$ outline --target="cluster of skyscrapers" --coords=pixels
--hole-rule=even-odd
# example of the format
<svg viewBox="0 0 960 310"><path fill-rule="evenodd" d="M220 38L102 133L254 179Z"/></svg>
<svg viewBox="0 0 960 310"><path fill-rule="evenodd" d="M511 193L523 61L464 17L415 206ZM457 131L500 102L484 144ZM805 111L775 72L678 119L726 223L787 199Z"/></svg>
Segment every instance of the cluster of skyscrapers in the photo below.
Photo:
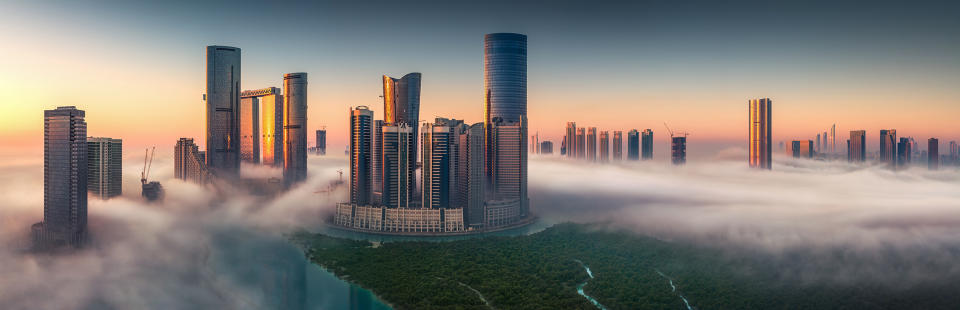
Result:
<svg viewBox="0 0 960 310"><path fill-rule="evenodd" d="M269 87L260 89L241 91L241 50L235 47L223 46L207 46L206 51L206 92L204 96L206 107L206 149L201 151L191 138L179 138L175 148L175 176L180 179L198 183L205 183L213 178L230 180L239 177L240 162L282 167L284 182L288 186L306 180L307 135L306 130L307 114L307 74L302 72L283 74L283 88ZM321 138L321 132L317 131L318 144ZM323 132L324 144L322 149L325 153L325 132Z"/></svg>
<svg viewBox="0 0 960 310"><path fill-rule="evenodd" d="M568 122L565 129L565 133L561 145L560 154L568 158L606 163L612 161L619 161L624 159L623 144L623 131L613 131L612 139L609 131L599 131L599 141L597 137L597 127L578 128L575 122ZM642 133L632 128L627 135L626 159L631 161L642 160L648 160L653 158L653 133L652 129L645 129ZM685 142L678 146L684 151L678 154L683 160L675 163L682 164L685 160Z"/></svg>
<svg viewBox="0 0 960 310"><path fill-rule="evenodd" d="M527 156L526 73L527 39L525 35L510 33L486 34L484 42L484 79L485 85L484 122L469 124L461 120L439 117L422 125L419 118L421 73L411 73L399 78L383 76L384 119L376 119L373 111L364 105L350 109L350 202L337 205L334 224L360 230L399 233L443 233L488 230L517 224L529 216L529 204L527 196Z"/></svg>
<svg viewBox="0 0 960 310"><path fill-rule="evenodd" d="M934 170L938 169L941 162L957 164L960 155L956 141L950 141L950 153L942 158L939 153L939 140L935 138L928 139L927 151L917 152L918 146L913 138L903 137L897 140L897 133L895 129L882 129L879 133L879 149L877 160L892 168L908 166L918 153L927 163L929 169ZM754 168L771 169L772 153L771 149L772 137L772 101L768 98L749 100L749 165ZM836 154L836 123L828 131L816 134L816 140L794 140L786 145L786 155L796 158L813 158L820 154ZM847 141L847 161L852 162L865 162L867 158L865 130L852 130Z"/></svg>

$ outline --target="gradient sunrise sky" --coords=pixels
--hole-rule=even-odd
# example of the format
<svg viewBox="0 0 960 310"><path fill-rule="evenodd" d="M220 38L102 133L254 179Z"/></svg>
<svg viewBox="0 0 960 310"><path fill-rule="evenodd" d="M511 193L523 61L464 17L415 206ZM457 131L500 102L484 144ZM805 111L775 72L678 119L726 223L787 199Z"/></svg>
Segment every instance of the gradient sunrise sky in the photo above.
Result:
<svg viewBox="0 0 960 310"><path fill-rule="evenodd" d="M773 98L773 140L813 139L836 122L839 149L851 130L866 129L870 151L876 150L880 128L896 128L900 136L914 136L925 150L925 139L938 136L943 144L960 137L960 1L837 1L755 1L720 3L725 1L354 1L326 2L165 1L149 4L124 1L6 1L1 3L0 46L0 155L42 154L42 110L70 104L86 110L90 136L124 138L125 153L138 154L148 144L171 150L178 137L203 138L204 46L228 45L242 48L242 88L281 87L283 72L309 72L308 134L322 125L328 128L328 152L341 152L346 144L349 106L368 105L382 118L381 74L398 77L410 72L423 72L421 120L443 115L478 123L482 118L482 42L485 32L516 32L528 34L528 114L532 133L539 131L543 140L554 140L557 150L566 121L607 130L654 129L660 155L665 155L666 137L663 122L690 132L690 153L708 152L730 147L747 148L747 99L759 97Z"/></svg>

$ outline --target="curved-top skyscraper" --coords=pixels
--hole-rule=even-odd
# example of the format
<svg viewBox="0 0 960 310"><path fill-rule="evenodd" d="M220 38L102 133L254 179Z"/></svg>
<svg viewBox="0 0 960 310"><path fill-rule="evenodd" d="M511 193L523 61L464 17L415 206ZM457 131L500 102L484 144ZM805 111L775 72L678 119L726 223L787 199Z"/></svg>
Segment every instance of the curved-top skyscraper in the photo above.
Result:
<svg viewBox="0 0 960 310"><path fill-rule="evenodd" d="M240 166L240 96L241 52L239 48L224 46L206 46L206 91L205 98L207 111L206 116L206 158L208 170L216 176L238 175Z"/></svg>
<svg viewBox="0 0 960 310"><path fill-rule="evenodd" d="M523 217L528 215L526 186L527 180L527 73L527 35L512 33L494 33L485 35L484 43L484 121L487 133L486 149L487 153L486 167L491 199L496 200L518 199L520 203L519 214Z"/></svg>
<svg viewBox="0 0 960 310"><path fill-rule="evenodd" d="M411 130L410 134L412 138L410 152L407 157L409 162L404 166L408 168L407 175L414 177L418 158L418 149L417 144L418 136L421 81L422 74L414 71L398 79L383 75L384 122L384 126L399 126L404 123ZM415 178L410 177L405 187L410 191L411 198L415 193ZM375 167L375 171L383 167ZM374 173L380 174L380 170ZM382 138L378 135L377 139ZM382 143L377 141L378 145Z"/></svg>
<svg viewBox="0 0 960 310"><path fill-rule="evenodd" d="M306 158L307 146L306 130L307 120L307 73L298 73L284 74L284 91L283 128L284 132L283 137L284 141L283 146L284 165L283 174L285 182L288 185L306 180L307 173Z"/></svg>

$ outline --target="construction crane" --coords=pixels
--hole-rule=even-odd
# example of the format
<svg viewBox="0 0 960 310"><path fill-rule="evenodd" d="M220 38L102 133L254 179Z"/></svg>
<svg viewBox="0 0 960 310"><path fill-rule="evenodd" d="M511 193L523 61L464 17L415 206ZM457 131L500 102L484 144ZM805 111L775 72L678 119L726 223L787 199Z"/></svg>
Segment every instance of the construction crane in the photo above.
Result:
<svg viewBox="0 0 960 310"><path fill-rule="evenodd" d="M674 132L674 131L670 129L670 128L665 121L664 124L669 133L671 137L672 138L676 136L680 136L685 137L689 134L687 132L683 131Z"/></svg>
<svg viewBox="0 0 960 310"><path fill-rule="evenodd" d="M142 195L147 201L157 201L162 200L164 193L163 189L160 183L155 181L151 182L148 182L149 175L155 153L155 146L149 151L145 149L144 167L141 173Z"/></svg>

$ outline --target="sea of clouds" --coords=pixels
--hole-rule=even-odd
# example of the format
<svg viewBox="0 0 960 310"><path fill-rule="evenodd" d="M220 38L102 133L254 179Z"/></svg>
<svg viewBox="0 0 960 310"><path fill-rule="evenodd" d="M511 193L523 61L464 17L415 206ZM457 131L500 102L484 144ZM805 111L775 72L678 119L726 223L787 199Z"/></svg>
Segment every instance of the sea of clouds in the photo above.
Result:
<svg viewBox="0 0 960 310"><path fill-rule="evenodd" d="M673 242L692 242L729 251L730 255L764 255L780 266L784 276L814 283L819 281L888 283L906 286L926 281L958 278L960 267L960 174L953 166L932 172L920 166L894 172L880 166L776 157L773 172L747 168L742 149L730 149L708 161L697 161L678 167L662 162L626 162L604 165L570 161L557 157L531 156L529 174L532 210L548 223L568 221L598 223ZM157 157L150 179L162 182L167 196L161 204L144 203L139 196L140 161L129 157L124 167L124 196L106 201L90 198L89 207L90 246L80 251L52 254L25 252L30 225L42 219L43 197L42 163L36 160L11 161L0 166L0 304L5 309L69 309L102 308L128 309L229 308L260 308L265 297L262 291L230 277L221 277L207 262L221 235L234 231L282 239L282 234L301 226L316 231L338 201L346 200L346 185L331 191L330 186L340 168L349 176L346 157L310 157L308 181L287 192L270 198L247 194L243 189L224 186L214 189L174 180L171 162ZM243 166L244 177L280 177L280 172L274 168Z"/></svg>

